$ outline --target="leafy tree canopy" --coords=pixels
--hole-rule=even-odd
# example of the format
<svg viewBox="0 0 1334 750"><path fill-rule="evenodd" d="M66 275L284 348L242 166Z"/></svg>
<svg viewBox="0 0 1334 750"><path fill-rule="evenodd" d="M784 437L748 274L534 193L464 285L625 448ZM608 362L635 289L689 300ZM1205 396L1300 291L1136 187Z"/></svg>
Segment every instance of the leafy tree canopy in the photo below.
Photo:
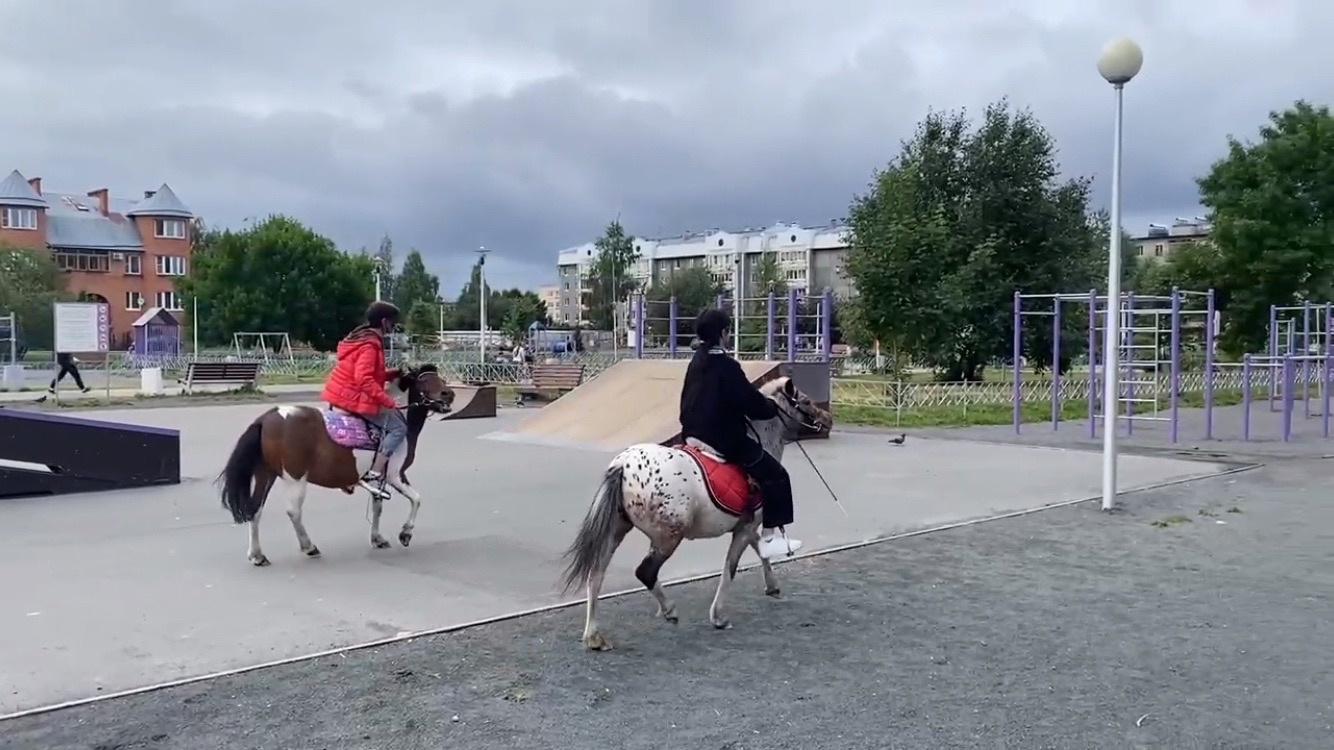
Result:
<svg viewBox="0 0 1334 750"><path fill-rule="evenodd" d="M0 315L16 314L28 348L50 348L53 344L53 302L68 300L64 274L58 268L51 253L44 248L36 249L0 244ZM1 344L7 348L2 356L8 357L8 341Z"/></svg>
<svg viewBox="0 0 1334 750"><path fill-rule="evenodd" d="M1202 203L1209 210L1212 227L1210 242L1217 247L1217 286L1227 314L1220 344L1231 353L1265 350L1269 305L1294 305L1308 299L1318 303L1334 299L1334 180L1334 121L1328 108L1299 101L1286 110L1271 113L1256 142L1245 143L1229 137L1227 155L1213 164L1209 172L1198 180Z"/></svg>
<svg viewBox="0 0 1334 750"><path fill-rule="evenodd" d="M209 238L208 251L193 258L192 274L178 280L178 291L198 301L200 318L198 322L201 342L212 345L229 343L234 332L287 332L294 342L305 342L320 350L332 350L343 335L360 320L373 296L373 263L369 257L344 254L329 240L293 219L274 214L240 231L224 230Z"/></svg>
<svg viewBox="0 0 1334 750"><path fill-rule="evenodd" d="M593 327L602 330L612 330L615 326L617 304L625 301L639 286L632 271L640 255L635 248L634 237L626 233L621 223L617 220L610 223L595 243L596 254L592 264L587 268L585 284L589 291L587 316Z"/></svg>
<svg viewBox="0 0 1334 750"><path fill-rule="evenodd" d="M1014 111L1003 101L988 106L975 130L964 112L928 114L891 164L877 173L868 192L854 199L849 214L851 248L845 269L859 291L848 307L846 325L863 340L878 339L885 348L909 353L948 380L979 379L985 362L1008 353L1014 290L1071 290L1095 287L1106 235L1099 235L1099 220L1088 213L1089 181L1083 177L1060 181L1054 140L1028 111Z"/></svg>

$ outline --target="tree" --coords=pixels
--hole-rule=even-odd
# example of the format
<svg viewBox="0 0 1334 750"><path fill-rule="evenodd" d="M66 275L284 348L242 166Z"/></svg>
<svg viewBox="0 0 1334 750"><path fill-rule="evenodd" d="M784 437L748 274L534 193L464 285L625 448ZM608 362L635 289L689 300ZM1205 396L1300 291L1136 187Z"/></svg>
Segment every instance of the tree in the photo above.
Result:
<svg viewBox="0 0 1334 750"><path fill-rule="evenodd" d="M392 284L392 294L385 296L403 311L410 310L417 302L427 302L434 306L439 296L439 279L427 270L421 253L414 249L406 256L401 270L394 278Z"/></svg>
<svg viewBox="0 0 1334 750"><path fill-rule="evenodd" d="M669 336L670 300L675 298L677 306L677 327L675 332L678 346L687 346L693 337L692 322L702 310L714 306L721 287L706 268L701 266L691 266L675 272L652 286L646 295L644 316L646 332L652 336L665 339Z"/></svg>
<svg viewBox="0 0 1334 750"><path fill-rule="evenodd" d="M440 304L426 299L417 299L406 309L404 325L406 332L412 336L420 338L430 338L436 335L440 319ZM404 309L400 305L400 310Z"/></svg>
<svg viewBox="0 0 1334 750"><path fill-rule="evenodd" d="M53 326L53 303L67 299L66 278L57 266L51 253L45 248L34 249L0 244L0 315L16 314L28 348L50 348L54 345ZM7 349L2 355L8 356Z"/></svg>
<svg viewBox="0 0 1334 750"><path fill-rule="evenodd" d="M617 306L639 288L631 269L640 256L635 248L633 236L627 235L618 219L609 224L602 235L595 243L596 255L587 272L586 285L590 291L588 306L588 318L595 328L602 330L611 330L615 327Z"/></svg>
<svg viewBox="0 0 1334 750"><path fill-rule="evenodd" d="M549 325L549 315L546 304L535 293L512 289L503 293L497 300L499 309L503 307L502 330L516 344L526 339L528 329L534 322Z"/></svg>
<svg viewBox="0 0 1334 750"><path fill-rule="evenodd" d="M178 280L177 288L183 295L197 299L200 311L199 330L200 340L212 346L229 342L233 332L287 332L294 341L306 342L318 350L331 350L345 333L359 321L373 296L372 261L364 256L352 256L339 251L332 242L293 219L279 215L273 215L240 231L224 230L213 239L209 252L194 258L191 275Z"/></svg>
<svg viewBox="0 0 1334 750"><path fill-rule="evenodd" d="M1317 107L1300 100L1284 111L1271 112L1257 142L1245 143L1229 137L1227 155L1213 164L1209 172L1198 180L1202 204L1209 210L1212 227L1210 241L1219 248L1219 294L1226 297L1226 324L1219 345L1234 354L1265 349L1269 308L1271 304L1292 305L1307 300L1324 302L1334 296L1334 188L1334 120L1327 105Z"/></svg>
<svg viewBox="0 0 1334 750"><path fill-rule="evenodd" d="M964 113L930 113L886 168L877 172L868 192L854 199L849 214L851 248L845 268L860 294L849 303L844 323L851 330L934 367L939 378L978 380L987 361L1009 354L1014 291L1076 291L1095 287L1096 254L1106 249L1106 235L1098 236L1098 221L1088 213L1089 181L1081 177L1059 182L1054 140L1028 111L1013 112L1003 100L987 107L975 131Z"/></svg>

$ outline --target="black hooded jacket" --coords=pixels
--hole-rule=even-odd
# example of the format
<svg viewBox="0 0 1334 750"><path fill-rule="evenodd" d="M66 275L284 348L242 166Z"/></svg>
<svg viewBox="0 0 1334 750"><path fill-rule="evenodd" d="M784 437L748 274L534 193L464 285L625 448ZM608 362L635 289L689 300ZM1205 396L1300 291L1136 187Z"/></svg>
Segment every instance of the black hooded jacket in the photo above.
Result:
<svg viewBox="0 0 1334 750"><path fill-rule="evenodd" d="M776 405L749 382L738 362L721 349L701 347L694 352L685 375L680 402L680 420L683 438L697 438L724 454L725 459L752 462L757 456L752 455L759 447L749 435L746 419L763 420L775 418L778 414Z"/></svg>

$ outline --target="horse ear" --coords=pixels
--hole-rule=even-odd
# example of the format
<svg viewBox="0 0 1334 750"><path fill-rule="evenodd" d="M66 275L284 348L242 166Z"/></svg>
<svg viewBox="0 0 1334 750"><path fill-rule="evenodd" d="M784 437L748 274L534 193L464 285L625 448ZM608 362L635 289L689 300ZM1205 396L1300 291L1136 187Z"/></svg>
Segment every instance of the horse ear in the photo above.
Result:
<svg viewBox="0 0 1334 750"><path fill-rule="evenodd" d="M796 397L796 388L791 378L787 378L782 387L784 394L790 397Z"/></svg>

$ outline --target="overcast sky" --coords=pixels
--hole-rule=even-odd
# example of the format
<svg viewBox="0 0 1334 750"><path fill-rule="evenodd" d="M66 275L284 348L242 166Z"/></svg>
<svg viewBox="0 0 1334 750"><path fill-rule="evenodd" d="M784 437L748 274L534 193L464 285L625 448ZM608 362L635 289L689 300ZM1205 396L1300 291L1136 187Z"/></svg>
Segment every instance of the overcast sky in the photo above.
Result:
<svg viewBox="0 0 1334 750"><path fill-rule="evenodd" d="M1131 34L1145 47L1145 69L1127 91L1126 202L1128 230L1198 212L1193 179L1222 153L1228 132L1251 139L1268 111L1303 97L1324 104L1334 92L1334 3L1293 0L941 0L926 4L863 0L384 0L356 4L330 0L0 0L0 167L42 177L49 191L81 192L103 186L127 196L166 182L209 224L231 226L271 212L290 213L349 249L374 244L387 231L402 250L419 247L451 295L479 244L495 252L489 265L495 284L531 286L552 282L557 251L592 238L618 213L631 232L646 236L789 221L822 222L839 216L929 108L979 107L1003 95L1034 110L1058 138L1065 171L1096 176L1096 203L1106 204L1111 138L1111 91L1095 72L1097 52L1110 37Z"/></svg>

